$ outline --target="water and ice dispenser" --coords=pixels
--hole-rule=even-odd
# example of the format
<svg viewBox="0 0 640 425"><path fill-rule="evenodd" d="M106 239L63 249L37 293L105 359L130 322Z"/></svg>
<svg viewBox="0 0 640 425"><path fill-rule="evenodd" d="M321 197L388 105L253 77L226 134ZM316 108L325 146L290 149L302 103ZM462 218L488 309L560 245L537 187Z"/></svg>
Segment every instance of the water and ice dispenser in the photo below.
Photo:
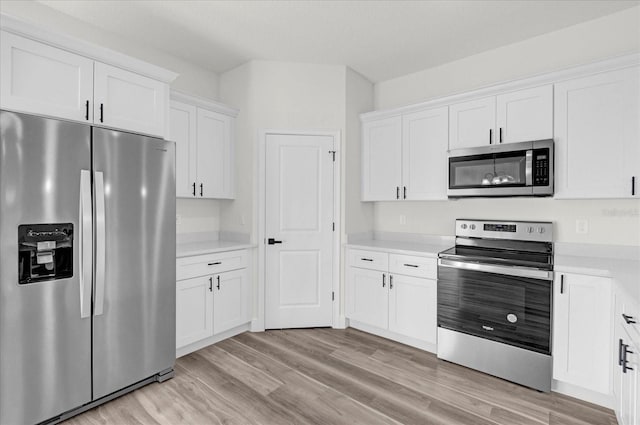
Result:
<svg viewBox="0 0 640 425"><path fill-rule="evenodd" d="M27 284L49 280L69 278L73 276L73 224L68 223L60 224L29 224L19 225L18 230L19 262L19 284Z"/></svg>

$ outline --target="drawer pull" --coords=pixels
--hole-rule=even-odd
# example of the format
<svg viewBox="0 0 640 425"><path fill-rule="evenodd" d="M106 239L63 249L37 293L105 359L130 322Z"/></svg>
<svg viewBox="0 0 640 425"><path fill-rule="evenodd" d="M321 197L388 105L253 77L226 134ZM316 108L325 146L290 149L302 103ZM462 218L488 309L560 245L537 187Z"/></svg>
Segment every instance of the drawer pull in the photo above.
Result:
<svg viewBox="0 0 640 425"><path fill-rule="evenodd" d="M623 313L622 316L626 323L629 324L635 324L636 322L636 321L633 316L627 315Z"/></svg>
<svg viewBox="0 0 640 425"><path fill-rule="evenodd" d="M362 262L363 261L373 262L373 259L367 258L361 258Z"/></svg>
<svg viewBox="0 0 640 425"><path fill-rule="evenodd" d="M210 266L219 265L223 263L219 261L217 262L209 263L206 265Z"/></svg>
<svg viewBox="0 0 640 425"><path fill-rule="evenodd" d="M420 267L418 265L410 264L405 263L404 266L407 267L411 267L416 268Z"/></svg>

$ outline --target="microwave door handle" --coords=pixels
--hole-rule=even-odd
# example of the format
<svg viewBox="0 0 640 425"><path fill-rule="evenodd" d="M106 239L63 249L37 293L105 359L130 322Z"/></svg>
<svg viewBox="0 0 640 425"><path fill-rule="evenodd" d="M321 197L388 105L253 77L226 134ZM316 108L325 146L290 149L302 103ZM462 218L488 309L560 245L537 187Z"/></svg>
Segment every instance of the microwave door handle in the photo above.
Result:
<svg viewBox="0 0 640 425"><path fill-rule="evenodd" d="M526 152L525 163L525 183L527 187L529 187L533 186L533 150L527 150Z"/></svg>

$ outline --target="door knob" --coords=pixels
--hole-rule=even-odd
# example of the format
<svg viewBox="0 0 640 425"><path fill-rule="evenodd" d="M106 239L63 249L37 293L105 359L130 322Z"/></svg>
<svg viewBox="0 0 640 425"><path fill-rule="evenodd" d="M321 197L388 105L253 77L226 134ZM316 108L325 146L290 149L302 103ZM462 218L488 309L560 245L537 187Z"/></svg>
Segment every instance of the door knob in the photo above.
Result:
<svg viewBox="0 0 640 425"><path fill-rule="evenodd" d="M268 240L268 244L271 245L277 244L281 244L283 242L280 240L276 240L273 238L269 238Z"/></svg>

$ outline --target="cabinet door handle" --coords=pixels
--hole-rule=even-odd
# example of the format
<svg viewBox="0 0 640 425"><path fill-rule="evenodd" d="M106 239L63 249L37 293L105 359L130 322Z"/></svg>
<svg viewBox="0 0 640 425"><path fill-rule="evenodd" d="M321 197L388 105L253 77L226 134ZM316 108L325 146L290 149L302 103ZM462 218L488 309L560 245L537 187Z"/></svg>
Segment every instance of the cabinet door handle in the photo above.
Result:
<svg viewBox="0 0 640 425"><path fill-rule="evenodd" d="M492 129L489 129L489 143L492 144Z"/></svg>
<svg viewBox="0 0 640 425"><path fill-rule="evenodd" d="M373 261L373 259L367 258L361 258L362 261L366 261L371 262Z"/></svg>
<svg viewBox="0 0 640 425"><path fill-rule="evenodd" d="M193 186L193 195L195 198L196 194L196 183L194 182L192 186Z"/></svg>
<svg viewBox="0 0 640 425"><path fill-rule="evenodd" d="M209 287L209 291L212 292L213 286L213 277L210 277L209 280L210 283Z"/></svg>
<svg viewBox="0 0 640 425"><path fill-rule="evenodd" d="M623 339L619 339L618 356L618 365L621 366L622 366L623 362L623 348L624 346Z"/></svg>
<svg viewBox="0 0 640 425"><path fill-rule="evenodd" d="M200 195L202 198L203 194L203 183L201 183L200 186Z"/></svg>
<svg viewBox="0 0 640 425"><path fill-rule="evenodd" d="M382 287L384 288L386 285L386 276L383 272L382 277Z"/></svg>
<svg viewBox="0 0 640 425"><path fill-rule="evenodd" d="M390 275L389 278L389 289L393 289L393 275Z"/></svg>
<svg viewBox="0 0 640 425"><path fill-rule="evenodd" d="M398 185L396 188L396 199L400 199L400 188Z"/></svg>
<svg viewBox="0 0 640 425"><path fill-rule="evenodd" d="M405 267L409 267L418 268L419 266L417 265L405 263L404 265Z"/></svg>
<svg viewBox="0 0 640 425"><path fill-rule="evenodd" d="M623 313L622 316L626 323L629 324L634 324L637 322L635 321L633 316L627 315Z"/></svg>
<svg viewBox="0 0 640 425"><path fill-rule="evenodd" d="M217 289L220 290L220 277L218 274L217 279Z"/></svg>
<svg viewBox="0 0 640 425"><path fill-rule="evenodd" d="M628 361L627 358L627 354L633 354L633 351L629 350L628 349L629 345L627 344L623 344L623 353L622 370L625 374L630 370L635 370L632 368L627 366Z"/></svg>
<svg viewBox="0 0 640 425"><path fill-rule="evenodd" d="M632 196L635 196L635 176L632 176L632 180L631 191Z"/></svg>
<svg viewBox="0 0 640 425"><path fill-rule="evenodd" d="M86 101L86 102L85 118L88 122L89 118L89 100Z"/></svg>
<svg viewBox="0 0 640 425"><path fill-rule="evenodd" d="M102 102L100 105L100 121L102 124L103 120L104 110L103 106L104 106Z"/></svg>
<svg viewBox="0 0 640 425"><path fill-rule="evenodd" d="M499 130L499 143L502 143L503 141L502 132L503 134L502 129L502 127L500 127Z"/></svg>
<svg viewBox="0 0 640 425"><path fill-rule="evenodd" d="M406 199L407 197L407 190L406 186L403 186L403 199Z"/></svg>
<svg viewBox="0 0 640 425"><path fill-rule="evenodd" d="M564 292L564 274L561 275L560 284L560 293L563 294Z"/></svg>
<svg viewBox="0 0 640 425"><path fill-rule="evenodd" d="M218 262L208 263L207 265L209 266L220 265L221 263L219 260Z"/></svg>

